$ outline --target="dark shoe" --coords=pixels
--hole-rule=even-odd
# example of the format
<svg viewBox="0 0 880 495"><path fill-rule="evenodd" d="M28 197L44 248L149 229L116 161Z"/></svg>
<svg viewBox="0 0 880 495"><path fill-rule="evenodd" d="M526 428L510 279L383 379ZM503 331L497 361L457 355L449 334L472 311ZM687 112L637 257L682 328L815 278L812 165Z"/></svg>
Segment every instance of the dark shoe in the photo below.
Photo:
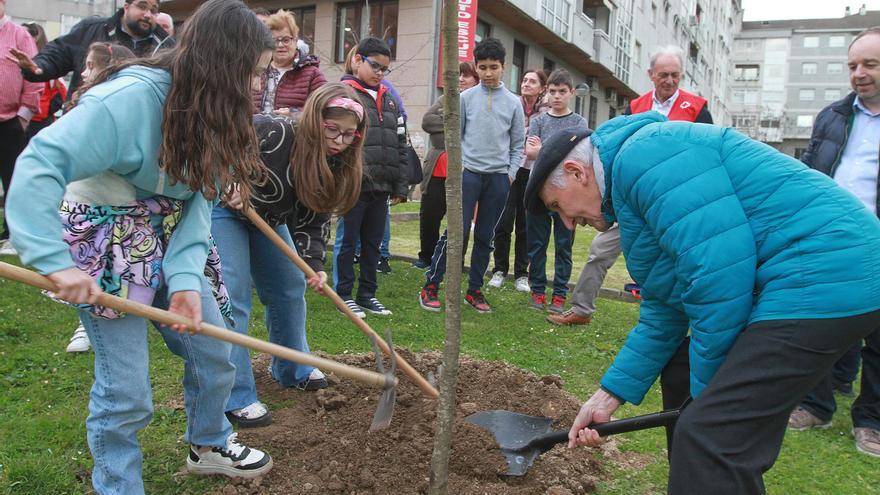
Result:
<svg viewBox="0 0 880 495"><path fill-rule="evenodd" d="M272 423L271 415L265 405L258 401L243 408L226 412L226 416L231 423L241 428L253 428L267 426Z"/></svg>
<svg viewBox="0 0 880 495"><path fill-rule="evenodd" d="M788 423L788 429L794 431L803 431L815 428L818 429L827 429L832 426L832 422L822 420L802 407L798 406L790 415Z"/></svg>
<svg viewBox="0 0 880 495"><path fill-rule="evenodd" d="M863 427L857 427L853 429L853 434L855 438L856 447L859 452L875 457L880 457L880 430Z"/></svg>
<svg viewBox="0 0 880 495"><path fill-rule="evenodd" d="M428 311L437 312L441 311L441 304L438 295L438 289L437 284L429 283L424 286L419 295L419 303L422 308Z"/></svg>
<svg viewBox="0 0 880 495"><path fill-rule="evenodd" d="M381 273L388 274L393 273L389 263L389 258L381 257L377 267L377 271Z"/></svg>
<svg viewBox="0 0 880 495"><path fill-rule="evenodd" d="M530 309L531 308L539 311L543 311L546 305L546 296L544 293L540 293L532 292L529 304Z"/></svg>
<svg viewBox="0 0 880 495"><path fill-rule="evenodd" d="M468 290L465 297L465 301L473 307L477 312L484 313L488 313L492 311L481 290L476 288L475 290Z"/></svg>
<svg viewBox="0 0 880 495"><path fill-rule="evenodd" d="M350 310L358 317L362 319L366 317L366 314L356 302L349 297L342 297L343 301Z"/></svg>
<svg viewBox="0 0 880 495"><path fill-rule="evenodd" d="M371 313L386 316L394 314L389 310L376 298L372 297L367 299L358 299L357 303L362 309Z"/></svg>
<svg viewBox="0 0 880 495"><path fill-rule="evenodd" d="M265 474L273 467L272 457L262 451L244 446L237 441L237 433L233 433L227 439L225 447L216 447L191 445L187 461L187 469L190 473L200 475L222 474L229 477L252 478Z"/></svg>
<svg viewBox="0 0 880 495"><path fill-rule="evenodd" d="M563 313L566 300L564 296L557 295L553 295L551 304L548 309L549 312L559 314Z"/></svg>
<svg viewBox="0 0 880 495"><path fill-rule="evenodd" d="M641 299L641 287L636 283L628 283L624 285L624 291L629 293L638 299Z"/></svg>
<svg viewBox="0 0 880 495"><path fill-rule="evenodd" d="M553 324L561 326L568 326L585 325L589 324L591 320L591 316L584 316L576 314L573 310L569 309L559 314L552 314L547 316L547 321Z"/></svg>
<svg viewBox="0 0 880 495"><path fill-rule="evenodd" d="M415 260L417 261L412 262L412 266L419 269L426 269L429 267L430 263L420 259Z"/></svg>
<svg viewBox="0 0 880 495"><path fill-rule="evenodd" d="M326 376L319 369L315 368L310 374L307 379L294 385L294 388L305 391L315 391L326 388L329 386Z"/></svg>
<svg viewBox="0 0 880 495"><path fill-rule="evenodd" d="M855 395L852 382L839 382L834 380L832 385L833 391L839 394L850 398L855 397Z"/></svg>
<svg viewBox="0 0 880 495"><path fill-rule="evenodd" d="M359 254L355 254L353 258L353 264L359 264L360 255Z"/></svg>

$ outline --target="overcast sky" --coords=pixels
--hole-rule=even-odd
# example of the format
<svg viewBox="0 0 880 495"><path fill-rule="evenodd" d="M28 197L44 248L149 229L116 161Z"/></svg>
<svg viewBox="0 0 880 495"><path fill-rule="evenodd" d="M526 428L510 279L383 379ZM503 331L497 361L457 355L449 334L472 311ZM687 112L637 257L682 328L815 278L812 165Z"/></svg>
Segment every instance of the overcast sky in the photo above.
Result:
<svg viewBox="0 0 880 495"><path fill-rule="evenodd" d="M880 0L750 0L742 0L745 21L817 18L838 18L844 15L846 6L850 6L853 14L857 13L861 5L865 4L868 10L880 10Z"/></svg>

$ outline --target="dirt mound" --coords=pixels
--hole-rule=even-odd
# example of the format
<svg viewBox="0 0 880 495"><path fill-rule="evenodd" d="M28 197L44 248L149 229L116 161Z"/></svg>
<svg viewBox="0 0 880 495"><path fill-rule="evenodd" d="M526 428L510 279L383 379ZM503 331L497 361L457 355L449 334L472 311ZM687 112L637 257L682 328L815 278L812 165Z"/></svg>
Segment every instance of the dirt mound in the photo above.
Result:
<svg viewBox="0 0 880 495"><path fill-rule="evenodd" d="M392 425L384 431L367 433L381 391L349 380L338 380L331 376L331 387L316 393L282 389L267 374L268 357L261 356L256 359L254 370L261 399L269 402L294 399L292 407L272 410L274 422L269 427L239 431L243 442L269 451L274 457L274 469L263 478L246 482L233 482L217 492L224 495L260 493L309 494L424 494L428 484L429 465L432 452L436 402L425 398L401 373ZM579 401L562 389L562 380L555 376L540 377L502 363L462 359L458 382L458 401L451 458L448 494L581 494L593 491L597 480L605 474L593 450L579 449L575 451L559 446L541 456L525 476L510 478L498 475L507 469L491 433L462 421L467 415L481 410L502 409L554 418L554 428L568 428L578 411ZM400 354L422 374L437 373L442 359L438 353L414 354L401 349ZM344 355L331 358L362 368L376 369L373 355ZM603 448L605 460L621 457L613 440Z"/></svg>

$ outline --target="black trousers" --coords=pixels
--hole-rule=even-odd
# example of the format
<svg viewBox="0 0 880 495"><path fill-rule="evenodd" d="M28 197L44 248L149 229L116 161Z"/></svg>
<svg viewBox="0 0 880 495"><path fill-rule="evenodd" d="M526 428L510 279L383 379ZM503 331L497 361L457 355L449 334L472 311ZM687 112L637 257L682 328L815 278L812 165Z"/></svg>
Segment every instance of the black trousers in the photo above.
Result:
<svg viewBox="0 0 880 495"><path fill-rule="evenodd" d="M11 119L6 121L0 122L0 177L4 190L4 198L8 196L16 160L24 148L25 142L25 132L16 116ZM9 238L9 232L4 211L4 216L3 220L4 228L0 233L0 240L4 240Z"/></svg>
<svg viewBox="0 0 880 495"><path fill-rule="evenodd" d="M440 237L441 224L446 212L445 178L431 177L424 193L421 198L419 223L420 237L420 250L418 254L419 259L427 265L430 264L437 243Z"/></svg>
<svg viewBox="0 0 880 495"><path fill-rule="evenodd" d="M336 291L344 300L350 298L355 281L354 262L355 247L359 239L361 247L359 262L360 268L358 294L357 298L363 300L374 297L378 286L376 275L380 252L380 246L384 232L389 193L363 192L354 207L343 216L344 230L341 248L337 258L338 268L338 280Z"/></svg>
<svg viewBox="0 0 880 495"><path fill-rule="evenodd" d="M738 337L720 368L705 389L683 412L675 428L670 464L668 491L672 495L687 494L739 495L765 493L762 475L772 467L780 451L790 412L829 372L836 361L856 342L880 327L880 311L851 317L827 319L762 321L748 326Z"/></svg>
<svg viewBox="0 0 880 495"><path fill-rule="evenodd" d="M511 234L515 233L514 256L514 278L527 277L529 262L527 246L526 221L526 212L524 206L524 194L530 173L529 169L519 168L510 189L502 216L496 227L494 235L494 264L493 273L499 271L507 275L509 271L509 265Z"/></svg>

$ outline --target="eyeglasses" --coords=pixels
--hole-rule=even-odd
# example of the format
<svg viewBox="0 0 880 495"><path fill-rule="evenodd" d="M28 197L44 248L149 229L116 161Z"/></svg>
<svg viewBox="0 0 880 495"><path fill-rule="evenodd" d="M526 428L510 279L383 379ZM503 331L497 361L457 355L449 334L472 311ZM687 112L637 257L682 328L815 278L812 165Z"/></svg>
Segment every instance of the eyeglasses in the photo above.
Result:
<svg viewBox="0 0 880 495"><path fill-rule="evenodd" d="M275 38L274 41L276 45L289 45L293 42L295 38L288 36L282 36L284 37Z"/></svg>
<svg viewBox="0 0 880 495"><path fill-rule="evenodd" d="M157 15L159 12L158 1L154 4L148 1L142 1L131 4L135 7L141 10L148 11L153 15Z"/></svg>
<svg viewBox="0 0 880 495"><path fill-rule="evenodd" d="M376 75L380 75L384 76L392 72L391 68L387 66L383 66L377 62L373 61L367 56L361 55L362 59L367 62L372 70Z"/></svg>
<svg viewBox="0 0 880 495"><path fill-rule="evenodd" d="M342 143L348 145L352 144L356 140L361 138L361 133L357 131L342 132L335 126L325 123L324 124L324 137L331 140L336 141L341 135L342 139Z"/></svg>

